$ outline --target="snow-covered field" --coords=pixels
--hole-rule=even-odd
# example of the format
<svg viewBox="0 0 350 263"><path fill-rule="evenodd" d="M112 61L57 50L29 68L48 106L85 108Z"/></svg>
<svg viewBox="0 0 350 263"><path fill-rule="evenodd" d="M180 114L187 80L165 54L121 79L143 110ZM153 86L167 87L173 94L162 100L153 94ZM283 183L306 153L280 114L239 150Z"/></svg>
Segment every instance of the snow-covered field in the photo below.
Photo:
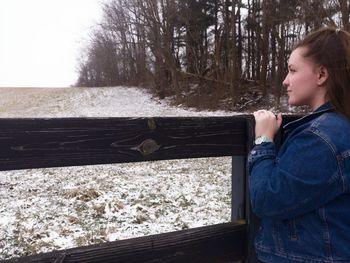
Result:
<svg viewBox="0 0 350 263"><path fill-rule="evenodd" d="M204 111L197 111L169 106L167 101L161 101L152 99L151 95L144 90L135 88L117 87L111 88L34 88L0 88L0 118L6 118L23 117L27 118L34 117L139 117L162 116L223 116L227 115L240 114L238 113L219 111L212 112Z"/></svg>
<svg viewBox="0 0 350 263"><path fill-rule="evenodd" d="M44 169L0 172L0 260L13 257L42 252L122 239L226 222L230 220L231 185L230 181L231 167L231 157L182 160L160 161L155 162ZM153 116L220 116L238 114L231 112L199 112L169 106L166 102L157 101L144 91L135 88L116 87L110 88L15 89L0 89L0 118L28 117L130 117Z"/></svg>

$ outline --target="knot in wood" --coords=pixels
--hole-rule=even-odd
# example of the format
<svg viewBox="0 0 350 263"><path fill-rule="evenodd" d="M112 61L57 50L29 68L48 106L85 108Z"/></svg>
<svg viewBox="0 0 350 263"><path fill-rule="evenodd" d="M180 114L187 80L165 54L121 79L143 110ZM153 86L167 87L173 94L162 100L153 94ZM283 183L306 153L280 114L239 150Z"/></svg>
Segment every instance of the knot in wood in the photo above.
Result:
<svg viewBox="0 0 350 263"><path fill-rule="evenodd" d="M141 143L141 144L137 146L132 148L133 150L137 150L138 151L144 155L148 155L153 153L158 150L161 146L155 140L151 139L147 139L142 142Z"/></svg>

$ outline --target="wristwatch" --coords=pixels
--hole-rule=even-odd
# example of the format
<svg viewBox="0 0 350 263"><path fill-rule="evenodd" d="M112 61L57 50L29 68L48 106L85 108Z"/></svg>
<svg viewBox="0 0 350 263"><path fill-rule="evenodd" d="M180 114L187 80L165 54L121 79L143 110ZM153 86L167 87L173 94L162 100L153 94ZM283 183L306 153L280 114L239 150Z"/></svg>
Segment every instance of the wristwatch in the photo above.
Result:
<svg viewBox="0 0 350 263"><path fill-rule="evenodd" d="M260 136L259 136L255 139L254 144L257 145L258 145L264 142L273 142L273 140L272 140L268 137L264 135Z"/></svg>

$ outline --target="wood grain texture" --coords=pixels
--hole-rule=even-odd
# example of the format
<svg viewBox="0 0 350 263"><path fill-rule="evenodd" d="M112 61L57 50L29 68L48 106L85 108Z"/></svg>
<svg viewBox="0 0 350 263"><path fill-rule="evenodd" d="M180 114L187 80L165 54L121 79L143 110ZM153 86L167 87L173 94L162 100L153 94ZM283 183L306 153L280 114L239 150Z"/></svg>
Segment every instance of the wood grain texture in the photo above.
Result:
<svg viewBox="0 0 350 263"><path fill-rule="evenodd" d="M237 117L213 117L203 118L199 117L139 118L124 118L84 119L75 118L69 119L0 119L0 170L70 166L158 160L239 155L246 154L245 139L245 116Z"/></svg>
<svg viewBox="0 0 350 263"><path fill-rule="evenodd" d="M235 260L240 260L246 257L246 224L225 223L223 224L209 226L143 237L112 242L96 245L46 253L4 261L7 263L30 263L34 262L49 263L71 263L75 262L94 263L107 263L111 262L126 263L143 263L160 262L164 263L177 262L185 263L188 262L231 262Z"/></svg>

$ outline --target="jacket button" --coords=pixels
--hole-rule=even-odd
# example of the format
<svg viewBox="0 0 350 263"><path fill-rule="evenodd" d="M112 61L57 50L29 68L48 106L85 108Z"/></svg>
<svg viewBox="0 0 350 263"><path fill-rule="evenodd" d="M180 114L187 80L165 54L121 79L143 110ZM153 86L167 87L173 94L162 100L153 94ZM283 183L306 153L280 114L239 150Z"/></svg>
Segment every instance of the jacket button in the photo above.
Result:
<svg viewBox="0 0 350 263"><path fill-rule="evenodd" d="M250 153L255 154L256 154L256 151L254 150Z"/></svg>

